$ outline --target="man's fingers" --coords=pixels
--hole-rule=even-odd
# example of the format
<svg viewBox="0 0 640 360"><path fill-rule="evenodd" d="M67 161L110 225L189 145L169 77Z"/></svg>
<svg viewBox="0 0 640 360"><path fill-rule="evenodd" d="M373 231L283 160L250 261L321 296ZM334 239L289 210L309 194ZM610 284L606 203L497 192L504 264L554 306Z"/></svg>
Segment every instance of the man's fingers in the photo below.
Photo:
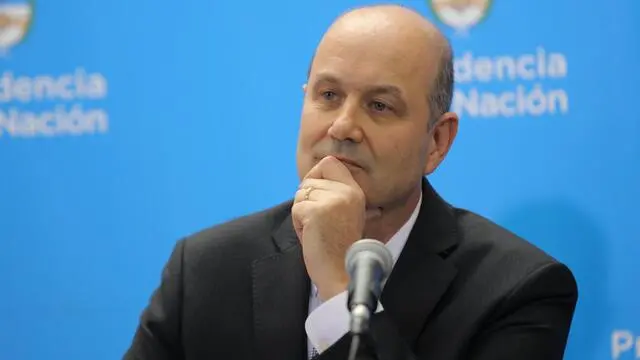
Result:
<svg viewBox="0 0 640 360"><path fill-rule="evenodd" d="M322 159L314 166L312 168L305 176L304 179L310 179L308 178L317 179L322 179L322 171L321 166L325 166L323 164L326 162L328 157L325 157Z"/></svg>
<svg viewBox="0 0 640 360"><path fill-rule="evenodd" d="M318 204L314 202L308 201L301 201L293 204L291 213L292 217L293 225L299 240L303 239L302 235L305 228L314 218L317 218L317 213L319 209Z"/></svg>
<svg viewBox="0 0 640 360"><path fill-rule="evenodd" d="M331 190L344 184L342 184L335 181L323 179L310 178L306 178L301 181L299 185L299 189L311 187L315 189Z"/></svg>
<svg viewBox="0 0 640 360"><path fill-rule="evenodd" d="M340 182L331 180L323 179L305 178L300 184L295 196L296 201L308 200L312 200L317 199L319 194L318 191L323 192L331 191L338 192L342 189L346 189L349 187L347 185ZM315 192L314 196L311 195Z"/></svg>
<svg viewBox="0 0 640 360"><path fill-rule="evenodd" d="M317 179L307 179L312 181L308 181L296 191L294 198L294 205L304 201L316 201L320 199L324 196L330 195L332 188L331 186L336 184L329 184L327 180ZM382 215L382 210L379 208L367 208L365 211L365 219L368 220L376 219Z"/></svg>
<svg viewBox="0 0 640 360"><path fill-rule="evenodd" d="M324 191L324 190L316 188L310 187L302 187L296 191L294 199L294 203L298 203L304 201L314 200L317 199L318 193L320 191ZM313 193L315 192L316 194Z"/></svg>
<svg viewBox="0 0 640 360"><path fill-rule="evenodd" d="M348 168L339 160L332 156L327 156L322 159L309 171L305 177L305 179L310 178L331 180L340 182L351 185L356 183Z"/></svg>
<svg viewBox="0 0 640 360"><path fill-rule="evenodd" d="M292 218L293 226L297 235L299 240L302 240L303 230L304 228L305 218L307 203L303 202L296 202L292 207Z"/></svg>

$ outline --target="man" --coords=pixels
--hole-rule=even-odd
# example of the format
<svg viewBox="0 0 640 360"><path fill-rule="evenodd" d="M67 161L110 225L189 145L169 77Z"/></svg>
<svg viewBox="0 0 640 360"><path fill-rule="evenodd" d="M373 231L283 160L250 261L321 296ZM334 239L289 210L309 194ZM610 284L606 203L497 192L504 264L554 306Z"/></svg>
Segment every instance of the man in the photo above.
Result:
<svg viewBox="0 0 640 360"><path fill-rule="evenodd" d="M449 205L439 197L426 179L444 159L457 133L458 117L449 111L453 87L452 53L446 40L433 26L416 13L402 7L380 5L353 10L340 17L326 33L316 51L305 87L297 160L301 182L293 200L197 233L179 242L165 268L160 285L142 317L126 359L306 359L318 351L320 359L346 359L350 342L347 330L345 251L354 241L372 237L386 243L396 262L381 297L381 309L371 319L372 352L380 359L562 359L577 296L575 280L568 268L528 243L478 215Z"/></svg>

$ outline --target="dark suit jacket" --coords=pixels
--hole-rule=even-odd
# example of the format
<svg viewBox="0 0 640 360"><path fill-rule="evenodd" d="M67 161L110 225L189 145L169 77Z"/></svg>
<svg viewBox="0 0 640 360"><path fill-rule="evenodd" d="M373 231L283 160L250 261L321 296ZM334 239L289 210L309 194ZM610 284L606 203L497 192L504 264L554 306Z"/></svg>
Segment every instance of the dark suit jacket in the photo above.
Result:
<svg viewBox="0 0 640 360"><path fill-rule="evenodd" d="M371 331L378 357L383 360L410 358L432 360L456 359L497 360L530 359L549 360L562 359L577 298L577 286L569 269L529 243L484 218L465 210L452 207L443 201L425 179L422 205L415 225L382 293L381 302L385 310L372 318ZM310 284L290 215L291 201L278 206L207 229L178 242L163 272L161 282L143 313L131 345L124 357L128 360L199 359L215 360L256 359L300 360L308 358L304 323L307 315ZM321 355L320 359L347 359L350 337L346 335Z"/></svg>

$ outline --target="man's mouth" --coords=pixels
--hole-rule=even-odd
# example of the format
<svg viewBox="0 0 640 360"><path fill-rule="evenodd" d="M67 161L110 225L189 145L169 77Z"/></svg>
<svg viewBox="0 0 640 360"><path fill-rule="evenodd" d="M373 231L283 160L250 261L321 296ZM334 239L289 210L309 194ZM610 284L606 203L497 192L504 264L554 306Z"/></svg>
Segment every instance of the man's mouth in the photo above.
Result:
<svg viewBox="0 0 640 360"><path fill-rule="evenodd" d="M320 157L317 159L318 161L325 157L326 156L332 156L339 160L340 161L348 167L355 168L355 169L364 170L364 167L358 162L349 158L343 156L337 155L327 154L329 155L324 155Z"/></svg>
<svg viewBox="0 0 640 360"><path fill-rule="evenodd" d="M350 159L338 156L336 156L337 159L347 165L350 165L354 167L361 168L362 170L362 166L357 162Z"/></svg>

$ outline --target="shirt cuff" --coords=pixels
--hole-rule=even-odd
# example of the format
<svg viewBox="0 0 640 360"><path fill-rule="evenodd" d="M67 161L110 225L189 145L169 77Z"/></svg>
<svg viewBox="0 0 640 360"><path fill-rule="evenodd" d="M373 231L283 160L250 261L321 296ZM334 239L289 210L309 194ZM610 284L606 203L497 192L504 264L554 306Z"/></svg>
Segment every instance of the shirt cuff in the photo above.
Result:
<svg viewBox="0 0 640 360"><path fill-rule="evenodd" d="M319 306L309 314L305 323L305 327L308 339L314 346L317 352L321 353L326 350L338 341L342 337L349 332L350 313L347 308L348 291L345 291L333 297ZM376 313L384 310L381 304L378 302Z"/></svg>

